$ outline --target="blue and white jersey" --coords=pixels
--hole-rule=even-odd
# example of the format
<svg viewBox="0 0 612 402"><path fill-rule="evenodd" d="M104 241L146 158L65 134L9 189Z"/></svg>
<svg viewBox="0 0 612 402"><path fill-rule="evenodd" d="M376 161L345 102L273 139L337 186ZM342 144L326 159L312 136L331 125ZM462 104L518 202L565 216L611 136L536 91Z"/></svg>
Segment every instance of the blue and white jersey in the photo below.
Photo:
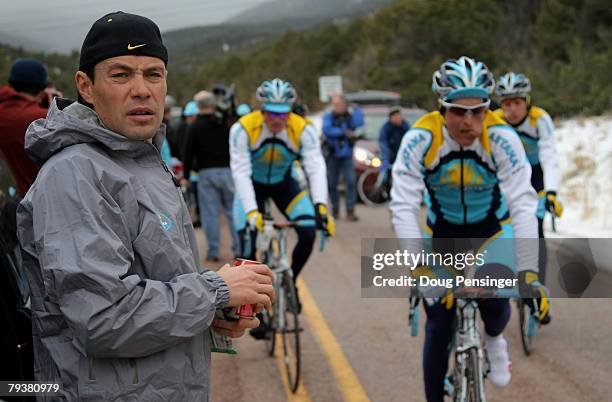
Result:
<svg viewBox="0 0 612 402"><path fill-rule="evenodd" d="M291 175L294 161L300 160L308 178L311 196L314 203L321 203L326 204L328 194L325 162L321 153L319 139L313 126L309 124L300 116L290 113L287 129L279 133L270 132L263 120L263 115L259 110L242 117L230 130L230 164L237 193L246 213L258 208L253 187L253 181L259 184L272 185L278 184Z"/></svg>
<svg viewBox="0 0 612 402"><path fill-rule="evenodd" d="M554 134L554 128L552 120L548 113L539 107L531 106L529 110L528 114L523 121L514 127L519 135L529 161L532 166L541 165L543 174L543 183L545 191L557 191L560 180L560 175L559 166L556 149L556 142ZM502 108L495 111L498 116L503 118L504 114Z"/></svg>
<svg viewBox="0 0 612 402"><path fill-rule="evenodd" d="M438 112L429 113L416 122L404 137L393 167L393 183L391 194L392 221L398 238L422 238L418 223L418 216L422 201L426 203L429 223L434 224L441 220L456 225L472 225L493 217L501 222L511 217L514 236L520 238L538 238L536 215L537 194L530 184L531 168L516 132L491 112L487 110L482 135L469 146L463 147L451 138L445 126L443 116ZM531 252L518 259L518 269L534 269Z"/></svg>

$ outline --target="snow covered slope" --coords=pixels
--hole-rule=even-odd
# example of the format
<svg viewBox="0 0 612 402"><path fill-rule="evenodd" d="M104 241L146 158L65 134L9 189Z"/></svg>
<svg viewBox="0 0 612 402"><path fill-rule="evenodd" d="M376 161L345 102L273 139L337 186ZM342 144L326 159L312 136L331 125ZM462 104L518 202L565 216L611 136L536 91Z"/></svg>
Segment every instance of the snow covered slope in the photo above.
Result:
<svg viewBox="0 0 612 402"><path fill-rule="evenodd" d="M586 118L576 118L565 120L555 121L557 141L562 177L559 193L565 209L562 218L557 220L557 234L566 237L612 237L612 115ZM548 216L545 223L550 230L550 220Z"/></svg>

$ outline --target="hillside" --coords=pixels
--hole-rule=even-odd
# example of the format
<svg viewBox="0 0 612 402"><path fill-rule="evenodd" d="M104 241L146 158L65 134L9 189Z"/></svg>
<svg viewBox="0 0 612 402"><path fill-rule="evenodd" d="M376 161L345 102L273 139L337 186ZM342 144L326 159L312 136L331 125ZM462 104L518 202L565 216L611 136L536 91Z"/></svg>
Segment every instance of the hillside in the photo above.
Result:
<svg viewBox="0 0 612 402"><path fill-rule="evenodd" d="M274 0L235 18L243 23L188 29L166 33L165 37L170 53L169 92L183 103L197 91L217 83L235 83L240 100L248 101L261 81L277 76L293 81L303 99L314 109L319 108L317 79L321 75L339 74L343 76L345 89L353 90L366 88L399 91L406 101L427 109L435 108L435 99L430 90L431 74L445 59L468 55L484 61L498 75L509 70L525 72L532 80L534 102L550 111L553 116L589 115L600 114L612 109L612 81L608 78L612 67L612 11L607 0L572 1L568 0L517 0L513 2L498 0L397 0L373 13L367 12L367 8L387 1L332 0L292 0L294 19L277 18L266 23L260 18L271 15L270 10L278 6L280 16L285 10ZM79 55L62 56L34 54L50 65L51 79L70 96L74 96L72 79ZM10 65L16 58L33 55L20 49L0 45L0 82L4 82ZM352 1L353 8L337 8L321 22L321 13ZM349 12L360 12L362 16L353 18L335 18ZM309 4L318 11L316 16L303 7Z"/></svg>
<svg viewBox="0 0 612 402"><path fill-rule="evenodd" d="M317 79L319 75L342 74L347 89L372 88L400 91L405 99L428 109L435 106L430 87L432 72L447 58L469 55L484 61L498 74L511 70L524 72L532 78L535 101L556 115L598 114L610 109L612 104L612 82L607 76L612 67L612 14L606 0L579 2L560 0L519 0L512 2L497 0L444 0L433 2L422 0L398 0L374 14L344 22L338 22L301 32L289 31L279 39L264 41L259 46L206 63L193 75L187 87L177 84L171 89L182 97L217 82L235 83L241 95L249 95L263 79L279 76L293 81L306 102L317 106Z"/></svg>

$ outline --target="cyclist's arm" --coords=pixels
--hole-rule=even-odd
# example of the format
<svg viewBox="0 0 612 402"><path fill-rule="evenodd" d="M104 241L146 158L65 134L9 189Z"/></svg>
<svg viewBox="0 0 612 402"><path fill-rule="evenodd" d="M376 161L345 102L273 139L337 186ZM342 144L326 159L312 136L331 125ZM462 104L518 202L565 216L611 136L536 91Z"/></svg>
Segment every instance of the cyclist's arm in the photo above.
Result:
<svg viewBox="0 0 612 402"><path fill-rule="evenodd" d="M337 139L341 138L345 136L345 127L338 127L333 125L333 118L331 112L327 112L324 116L323 119L322 131L325 136L330 139Z"/></svg>
<svg viewBox="0 0 612 402"><path fill-rule="evenodd" d="M385 123L381 128L379 134L379 143L382 163L381 170L384 170L392 167L389 164L391 151L388 144L388 140L387 131L388 123Z"/></svg>
<svg viewBox="0 0 612 402"><path fill-rule="evenodd" d="M537 130L539 138L539 158L542 168L544 176L544 189L547 191L557 191L560 179L559 164L556 149L556 143L554 133L554 128L552 120L549 115L545 113L538 119L537 126Z"/></svg>
<svg viewBox="0 0 612 402"><path fill-rule="evenodd" d="M523 147L518 136L510 126L491 128L490 134L492 154L497 168L497 176L500 183L500 187L507 204L512 221L514 237L521 239L538 239L538 225L536 215L537 201L537 194L531 185L531 168ZM538 245L534 240L525 242L517 242L517 271L532 270L537 271Z"/></svg>
<svg viewBox="0 0 612 402"><path fill-rule="evenodd" d="M392 213L392 221L397 238L421 238L422 236L418 221L422 200L422 195L425 190L423 157L431 140L431 134L422 130L410 130L404 137L400 146L397 157L392 169L393 185L391 191L391 198L390 209Z"/></svg>
<svg viewBox="0 0 612 402"><path fill-rule="evenodd" d="M111 357L129 358L146 356L158 352L202 334L212 323L216 309L225 306L229 301L229 289L219 275L211 271L200 274L195 262L177 269L185 273L165 282L144 277L134 272L133 265L137 259L133 238L138 235L138 222L131 219L139 214L134 188L117 180L117 187L122 189L116 200L100 183L100 174L93 171L92 164L64 159L48 167L39 174L40 184L19 208L19 237L24 250L24 259L40 266L40 274L44 280L45 302L53 309L58 308L72 333L71 343L85 355L104 358ZM172 264L188 264L187 260L177 258ZM181 247L178 243L166 247Z"/></svg>
<svg viewBox="0 0 612 402"><path fill-rule="evenodd" d="M308 178L312 200L316 204L318 203L327 204L328 192L326 170L326 165L322 155L315 129L312 125L307 125L304 130L301 136L301 150L302 162L305 171Z"/></svg>
<svg viewBox="0 0 612 402"><path fill-rule="evenodd" d="M258 209L254 189L251 178L252 174L252 165L249 147L249 141L247 133L238 121L232 127L230 131L230 166L235 187L245 212L249 212Z"/></svg>

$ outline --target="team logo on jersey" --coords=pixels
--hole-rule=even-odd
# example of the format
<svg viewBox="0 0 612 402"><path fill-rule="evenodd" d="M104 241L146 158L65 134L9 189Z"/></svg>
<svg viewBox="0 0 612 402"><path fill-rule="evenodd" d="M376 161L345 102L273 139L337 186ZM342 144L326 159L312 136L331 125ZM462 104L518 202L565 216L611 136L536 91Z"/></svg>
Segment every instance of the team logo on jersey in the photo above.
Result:
<svg viewBox="0 0 612 402"><path fill-rule="evenodd" d="M502 136L495 133L490 133L490 140L494 143L499 144L502 149L508 157L511 163L513 168L517 166L519 162L516 154L512 146L507 139Z"/></svg>
<svg viewBox="0 0 612 402"><path fill-rule="evenodd" d="M162 213L158 212L156 215L162 228L167 232L171 230L173 227L173 223L171 219L166 215Z"/></svg>

